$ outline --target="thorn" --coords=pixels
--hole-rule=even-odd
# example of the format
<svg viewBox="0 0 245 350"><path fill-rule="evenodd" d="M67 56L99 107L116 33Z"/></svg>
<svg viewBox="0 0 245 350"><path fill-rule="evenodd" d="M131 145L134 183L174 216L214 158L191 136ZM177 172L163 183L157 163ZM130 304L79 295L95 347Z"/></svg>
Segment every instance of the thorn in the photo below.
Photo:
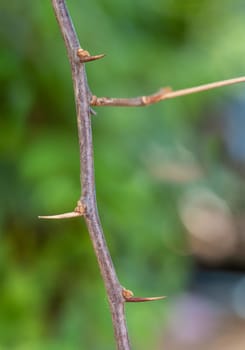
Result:
<svg viewBox="0 0 245 350"><path fill-rule="evenodd" d="M46 216L38 216L39 219L65 219L70 218L83 216L85 213L85 206L80 199L77 203L77 205L73 212L70 212L61 214Z"/></svg>
<svg viewBox="0 0 245 350"><path fill-rule="evenodd" d="M122 293L124 298L126 302L144 302L160 300L166 298L166 296L152 297L134 297L134 295L132 291L127 289L123 288Z"/></svg>
<svg viewBox="0 0 245 350"><path fill-rule="evenodd" d="M97 115L97 112L93 109L90 107L90 111L91 115L95 115L93 116Z"/></svg>
<svg viewBox="0 0 245 350"><path fill-rule="evenodd" d="M88 62L100 59L104 57L106 55L104 54L101 54L97 55L91 56L80 58L81 63L82 62Z"/></svg>
<svg viewBox="0 0 245 350"><path fill-rule="evenodd" d="M83 214L77 211L72 211L74 212L70 212L61 214L46 216L38 216L39 219L65 219L70 218L83 216Z"/></svg>
<svg viewBox="0 0 245 350"><path fill-rule="evenodd" d="M166 296L161 296L157 297L135 297L125 298L125 301L128 302L147 302L152 301L161 300L166 298Z"/></svg>
<svg viewBox="0 0 245 350"><path fill-rule="evenodd" d="M90 53L86 50L84 50L80 48L79 50L78 48L77 54L80 59L80 63L81 62L83 63L92 61L100 59L104 57L105 55L106 54L92 55L94 56L90 55Z"/></svg>

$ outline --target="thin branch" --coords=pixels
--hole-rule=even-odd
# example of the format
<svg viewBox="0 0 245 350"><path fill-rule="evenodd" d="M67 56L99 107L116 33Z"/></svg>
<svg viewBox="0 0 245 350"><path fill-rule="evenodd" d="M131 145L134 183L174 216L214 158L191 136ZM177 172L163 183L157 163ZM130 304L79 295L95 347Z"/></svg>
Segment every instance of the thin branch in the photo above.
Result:
<svg viewBox="0 0 245 350"><path fill-rule="evenodd" d="M162 88L157 92L151 95L132 98L118 98L100 97L92 96L90 103L91 106L115 106L132 107L136 107L145 106L159 102L166 99L170 99L182 96L196 93L230 85L236 84L240 83L245 82L245 77L244 76L240 77L211 83L189 88L182 89L174 91L170 87Z"/></svg>
<svg viewBox="0 0 245 350"><path fill-rule="evenodd" d="M144 106L156 103L160 101L172 91L171 88L167 87L161 89L157 92L151 95L147 96L141 96L133 98L120 98L100 97L96 97L94 94L92 97L90 103L91 106L114 106L131 107L135 107Z"/></svg>
<svg viewBox="0 0 245 350"><path fill-rule="evenodd" d="M130 350L130 346L128 336L124 311L124 299L122 293L122 288L118 280L104 236L98 213L95 190L94 175L93 153L92 134L91 130L90 105L91 94L87 82L84 64L80 62L78 55L78 50L82 50L80 46L79 42L64 0L52 0L53 8L63 36L71 66L75 97L77 114L78 133L80 149L80 155L81 175L80 173L82 192L80 202L85 210L84 216L102 275L108 298L111 311L115 337L118 350Z"/></svg>
<svg viewBox="0 0 245 350"><path fill-rule="evenodd" d="M156 103L162 100L199 92L223 86L241 82L245 82L245 77L237 78L177 91L173 91L169 88L164 88L152 95L133 98L112 98L92 96L87 81L84 63L96 60L105 56L103 55L97 55L91 56L88 51L81 48L78 38L64 0L51 0L58 23L65 42L68 56L71 65L77 115L78 132L80 151L80 166L81 196L78 205L73 212L63 214L47 216L40 216L40 218L53 219L57 219L78 216L84 216L98 262L103 280L105 285L111 311L116 342L118 350L130 350L130 346L125 318L124 307L124 302L139 302L163 299L165 297L150 297L146 298L134 297L132 292L123 288L120 284L112 261L104 235L99 216L97 206L94 177L93 145L92 141L91 120L90 116L93 111L90 106L144 106Z"/></svg>

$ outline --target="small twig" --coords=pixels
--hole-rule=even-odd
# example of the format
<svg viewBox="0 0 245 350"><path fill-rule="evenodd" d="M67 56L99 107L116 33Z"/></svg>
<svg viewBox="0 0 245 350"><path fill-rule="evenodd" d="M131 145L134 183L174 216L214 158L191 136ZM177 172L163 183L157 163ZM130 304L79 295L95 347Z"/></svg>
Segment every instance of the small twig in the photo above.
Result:
<svg viewBox="0 0 245 350"><path fill-rule="evenodd" d="M171 88L167 87L161 89L157 92L151 95L147 96L141 96L133 98L118 98L102 97L98 97L94 95L92 97L90 103L91 106L114 106L131 107L135 107L144 106L156 103L160 101L167 95L172 92Z"/></svg>
<svg viewBox="0 0 245 350"><path fill-rule="evenodd" d="M245 82L245 77L244 76L240 77L211 83L189 88L182 89L174 91L170 87L162 88L157 92L151 95L147 96L143 96L132 98L118 98L100 97L92 96L91 100L90 102L91 106L115 106L136 107L145 106L159 102L166 99L170 99L182 96L196 93L213 89L226 86L240 83Z"/></svg>

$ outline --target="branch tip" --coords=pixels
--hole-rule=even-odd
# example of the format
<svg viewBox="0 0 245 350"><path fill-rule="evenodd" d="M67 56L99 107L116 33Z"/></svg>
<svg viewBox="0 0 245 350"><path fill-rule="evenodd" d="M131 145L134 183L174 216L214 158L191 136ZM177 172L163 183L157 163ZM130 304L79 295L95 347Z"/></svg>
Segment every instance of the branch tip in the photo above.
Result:
<svg viewBox="0 0 245 350"><path fill-rule="evenodd" d="M77 54L80 60L80 62L84 63L100 59L104 57L106 55L104 54L94 55L90 55L89 51L85 50L80 48L79 50L78 48Z"/></svg>

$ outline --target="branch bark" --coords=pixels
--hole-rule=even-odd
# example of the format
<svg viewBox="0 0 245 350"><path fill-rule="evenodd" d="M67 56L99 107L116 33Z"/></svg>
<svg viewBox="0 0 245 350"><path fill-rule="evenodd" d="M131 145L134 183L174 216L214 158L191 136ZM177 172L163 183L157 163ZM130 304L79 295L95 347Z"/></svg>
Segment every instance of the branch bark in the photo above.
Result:
<svg viewBox="0 0 245 350"><path fill-rule="evenodd" d="M90 112L90 106L91 94L88 86L84 64L80 60L78 56L78 50L81 49L71 18L69 14L64 0L51 0L57 20L64 39L72 71L72 76L75 96L79 142L80 148L80 161L81 171L80 178L82 191L80 201L84 211L84 216L88 229L104 282L109 302L112 318L116 342L118 350L130 350L130 346L127 329L124 308L124 304L125 300L122 293L123 289L120 284L117 277L103 232L97 208L94 175L93 150Z"/></svg>
<svg viewBox="0 0 245 350"><path fill-rule="evenodd" d="M127 328L124 307L124 302L144 302L162 299L165 297L134 297L132 292L122 287L119 282L109 251L104 235L98 212L95 187L94 172L94 162L91 123L92 106L144 106L156 103L162 100L185 95L245 81L245 77L241 77L191 88L173 91L169 88L162 88L155 94L133 98L120 98L96 97L91 94L88 84L84 64L88 62L103 58L103 54L92 56L85 50L81 48L78 38L66 5L65 0L51 0L54 10L65 44L71 67L76 106L80 157L80 168L81 196L73 212L56 215L46 216L40 216L40 218L49 219L62 219L83 216L85 220L90 236L104 283L110 307L116 343L118 350L130 350L130 345Z"/></svg>

